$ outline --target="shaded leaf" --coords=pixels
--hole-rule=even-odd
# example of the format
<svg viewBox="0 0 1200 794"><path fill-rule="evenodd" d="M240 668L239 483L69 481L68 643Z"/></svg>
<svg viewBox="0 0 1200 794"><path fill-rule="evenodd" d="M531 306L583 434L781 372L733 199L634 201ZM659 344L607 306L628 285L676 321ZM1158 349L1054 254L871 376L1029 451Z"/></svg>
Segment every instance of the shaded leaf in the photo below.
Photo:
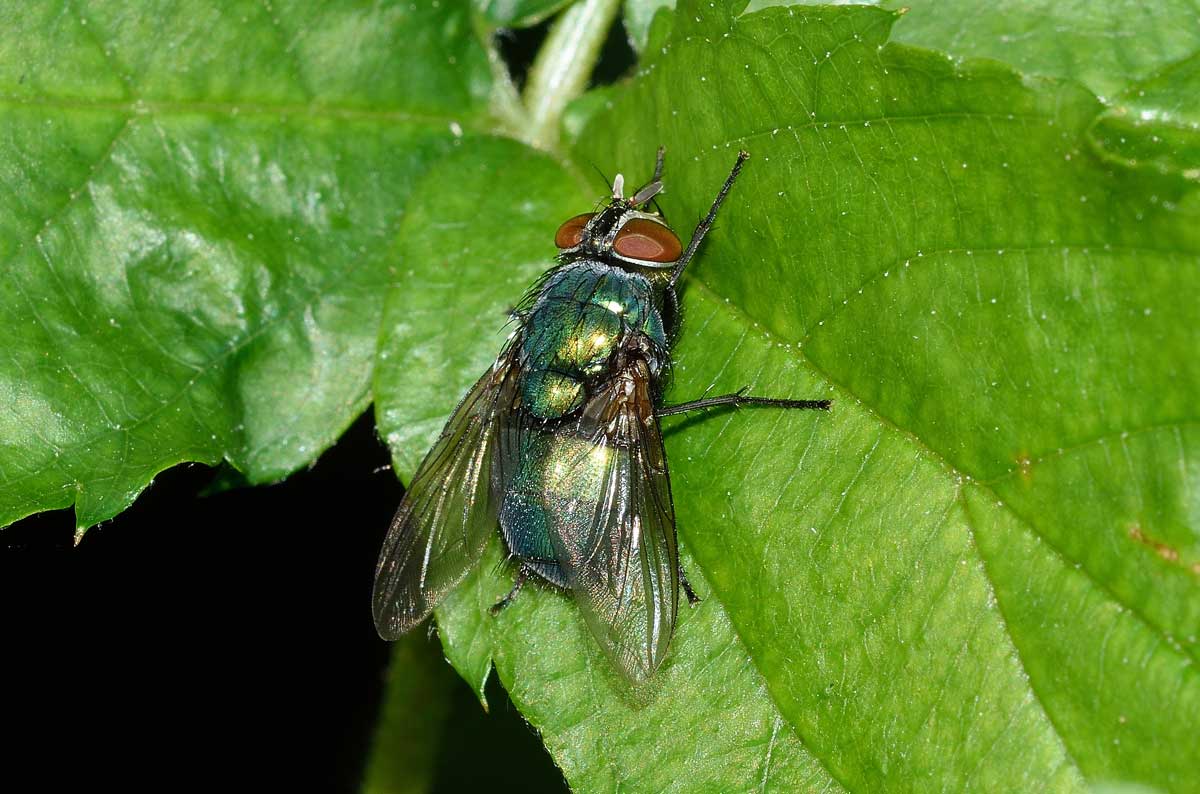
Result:
<svg viewBox="0 0 1200 794"><path fill-rule="evenodd" d="M450 714L452 688L458 685L451 669L446 666L424 633L417 632L406 636L393 645L389 666L386 696L380 710L380 718L362 789L365 794L425 794L433 789L435 762L440 749L439 742Z"/></svg>

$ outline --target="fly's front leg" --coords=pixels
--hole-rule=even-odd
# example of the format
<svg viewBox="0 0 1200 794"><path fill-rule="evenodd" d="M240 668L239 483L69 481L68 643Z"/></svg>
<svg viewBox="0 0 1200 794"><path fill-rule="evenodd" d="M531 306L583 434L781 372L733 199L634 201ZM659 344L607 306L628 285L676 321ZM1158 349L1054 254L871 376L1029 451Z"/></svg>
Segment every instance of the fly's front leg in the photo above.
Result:
<svg viewBox="0 0 1200 794"><path fill-rule="evenodd" d="M727 406L736 408L750 406L769 407L787 409L816 410L829 410L832 402L828 399L814 400L801 400L759 397L744 395L744 389L735 393L697 399L674 405L664 406L656 410L656 416L660 417L717 407Z"/></svg>

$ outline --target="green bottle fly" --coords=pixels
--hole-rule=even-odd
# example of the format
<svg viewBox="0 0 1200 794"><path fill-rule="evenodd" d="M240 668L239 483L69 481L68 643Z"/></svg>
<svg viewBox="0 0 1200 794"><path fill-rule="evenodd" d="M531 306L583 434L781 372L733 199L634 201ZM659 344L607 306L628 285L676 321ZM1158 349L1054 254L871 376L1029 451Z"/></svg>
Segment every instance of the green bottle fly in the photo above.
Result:
<svg viewBox="0 0 1200 794"><path fill-rule="evenodd" d="M763 398L734 393L667 406L662 403L663 378L670 361L669 326L677 315L675 285L708 230L748 156L742 152L708 212L685 247L651 203L662 187L663 152L660 148L653 179L627 199L618 174L609 202L597 212L578 215L563 223L555 236L559 263L535 284L513 314L518 326L491 369L468 392L412 480L386 537L377 568L373 600L375 622L381 637L392 640L422 621L478 562L497 524L518 567L514 589L492 608L494 614L506 605L531 575L572 594L602 649L626 679L638 684L650 677L664 659L676 620L680 586L694 603L695 597L679 565L670 481L658 421L661 416L719 406L761 405L797 409L829 409L830 401Z"/></svg>

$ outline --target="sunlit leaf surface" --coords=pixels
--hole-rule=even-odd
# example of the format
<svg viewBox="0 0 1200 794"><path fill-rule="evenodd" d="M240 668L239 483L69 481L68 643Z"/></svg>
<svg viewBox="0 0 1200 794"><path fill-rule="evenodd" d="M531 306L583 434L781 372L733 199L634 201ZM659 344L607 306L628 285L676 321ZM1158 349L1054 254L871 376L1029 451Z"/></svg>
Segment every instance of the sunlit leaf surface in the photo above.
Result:
<svg viewBox="0 0 1200 794"><path fill-rule="evenodd" d="M396 275L387 253L407 204L412 182L478 120L490 90L487 60L463 10L402 4L367 9L338 3L314 13L306 3L170 3L136 13L112 3L45 3L6 3L0 54L0 197L0 251L6 275L0 284L0 318L8 335L0 355L0 525L40 509L76 504L78 525L84 528L123 510L155 473L179 461L228 459L257 482L275 479L313 460L366 407L383 291Z"/></svg>

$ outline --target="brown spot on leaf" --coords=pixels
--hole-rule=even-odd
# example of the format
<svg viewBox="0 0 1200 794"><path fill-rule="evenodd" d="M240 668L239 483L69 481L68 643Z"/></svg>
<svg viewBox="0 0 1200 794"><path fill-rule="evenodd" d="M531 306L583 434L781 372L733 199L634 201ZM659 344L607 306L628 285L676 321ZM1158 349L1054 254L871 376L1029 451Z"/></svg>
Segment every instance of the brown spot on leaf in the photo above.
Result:
<svg viewBox="0 0 1200 794"><path fill-rule="evenodd" d="M1129 527L1128 532L1131 539L1151 549L1164 560L1171 563L1178 563L1180 558L1178 550L1171 545L1148 536L1136 522ZM1189 566L1193 573L1200 574L1200 561Z"/></svg>

